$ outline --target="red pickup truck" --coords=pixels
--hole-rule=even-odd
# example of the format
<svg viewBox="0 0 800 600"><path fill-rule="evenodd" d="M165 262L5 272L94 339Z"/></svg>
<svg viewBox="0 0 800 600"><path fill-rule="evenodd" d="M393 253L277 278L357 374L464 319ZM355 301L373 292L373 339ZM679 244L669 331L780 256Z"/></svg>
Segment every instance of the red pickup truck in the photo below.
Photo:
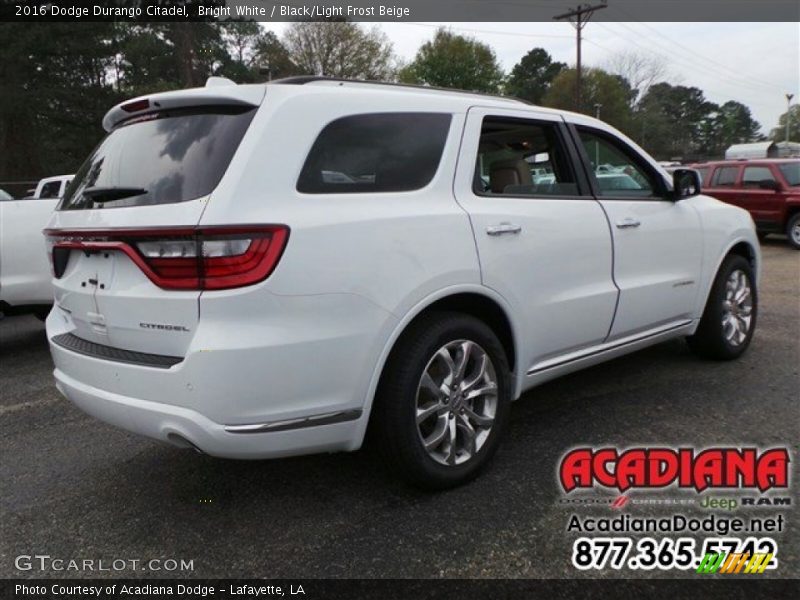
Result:
<svg viewBox="0 0 800 600"><path fill-rule="evenodd" d="M704 193L749 211L756 225L760 237L773 233L786 232L790 245L800 250L800 159L759 159L757 160L719 161L692 165L701 175Z"/></svg>

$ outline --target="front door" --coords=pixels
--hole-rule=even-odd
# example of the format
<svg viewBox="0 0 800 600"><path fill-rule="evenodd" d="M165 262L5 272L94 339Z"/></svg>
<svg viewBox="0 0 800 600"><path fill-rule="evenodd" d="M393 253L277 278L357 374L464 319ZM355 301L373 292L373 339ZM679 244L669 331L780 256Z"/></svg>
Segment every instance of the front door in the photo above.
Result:
<svg viewBox="0 0 800 600"><path fill-rule="evenodd" d="M608 216L614 241L614 279L620 291L619 304L608 341L638 335L657 329L684 324L692 318L699 290L702 258L702 231L698 212L692 205L692 198L676 202L669 198L665 180L636 151L611 133L580 126L577 129L597 197Z"/></svg>

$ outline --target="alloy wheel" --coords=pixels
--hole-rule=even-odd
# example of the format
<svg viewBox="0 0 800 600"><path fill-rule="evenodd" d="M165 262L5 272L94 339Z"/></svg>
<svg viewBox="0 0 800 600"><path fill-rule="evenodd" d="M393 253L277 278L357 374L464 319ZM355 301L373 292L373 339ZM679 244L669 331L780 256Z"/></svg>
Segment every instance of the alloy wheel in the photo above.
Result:
<svg viewBox="0 0 800 600"><path fill-rule="evenodd" d="M725 299L723 303L722 320L723 334L728 342L734 346L739 346L744 342L750 329L752 322L753 299L751 286L749 278L742 270L736 269L729 276L726 283Z"/></svg>
<svg viewBox="0 0 800 600"><path fill-rule="evenodd" d="M478 453L487 440L494 425L498 402L498 381L495 367L486 351L476 343L468 340L457 340L442 346L429 361L419 381L416 398L416 421L419 437L428 455L440 464L451 466L465 463Z"/></svg>

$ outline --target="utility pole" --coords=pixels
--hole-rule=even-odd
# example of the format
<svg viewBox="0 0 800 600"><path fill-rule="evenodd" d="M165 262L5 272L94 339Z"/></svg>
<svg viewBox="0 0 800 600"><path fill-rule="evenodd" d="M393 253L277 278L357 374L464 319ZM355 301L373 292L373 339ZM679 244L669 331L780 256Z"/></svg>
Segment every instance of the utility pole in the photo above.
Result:
<svg viewBox="0 0 800 600"><path fill-rule="evenodd" d="M577 43L576 78L575 103L575 110L579 112L581 108L582 96L581 98L582 76L581 49L582 31L596 10L607 8L607 0L603 0L603 4L589 5L579 5L574 9L566 13L553 17L554 20L569 20L576 29Z"/></svg>
<svg viewBox="0 0 800 600"><path fill-rule="evenodd" d="M785 139L787 143L787 154L789 149L788 145L790 133L791 111L791 101L794 95L790 93L786 93L787 105L786 131Z"/></svg>

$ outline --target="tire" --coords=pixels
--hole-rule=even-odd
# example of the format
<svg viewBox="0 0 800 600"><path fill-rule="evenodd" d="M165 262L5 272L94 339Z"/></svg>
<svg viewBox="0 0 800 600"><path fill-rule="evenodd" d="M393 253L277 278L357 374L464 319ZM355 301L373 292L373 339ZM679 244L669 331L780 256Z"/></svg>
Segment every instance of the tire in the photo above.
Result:
<svg viewBox="0 0 800 600"><path fill-rule="evenodd" d="M789 245L798 250L800 250L800 212L793 215L789 220L787 224L786 233L788 239Z"/></svg>
<svg viewBox="0 0 800 600"><path fill-rule="evenodd" d="M702 357L720 360L733 360L742 355L749 346L756 326L758 307L758 298L751 264L744 258L737 255L729 255L724 259L713 284L702 318L695 334L686 339L692 351ZM732 302L737 296L741 297L738 301Z"/></svg>
<svg viewBox="0 0 800 600"><path fill-rule="evenodd" d="M506 425L510 408L511 378L505 351L493 331L483 322L471 316L453 312L435 312L421 317L402 335L389 357L378 388L370 426L372 436L389 468L411 484L428 490L440 490L454 487L470 481L486 466L496 451ZM472 383L473 394L481 390L490 390L492 380L496 386L496 394L489 392L475 398L463 397L452 385L453 380L465 387ZM466 350L467 358L462 378L457 374ZM420 412L425 412L419 424L416 418ZM443 353L447 353L453 363L448 363ZM426 450L423 439L430 444Z"/></svg>

